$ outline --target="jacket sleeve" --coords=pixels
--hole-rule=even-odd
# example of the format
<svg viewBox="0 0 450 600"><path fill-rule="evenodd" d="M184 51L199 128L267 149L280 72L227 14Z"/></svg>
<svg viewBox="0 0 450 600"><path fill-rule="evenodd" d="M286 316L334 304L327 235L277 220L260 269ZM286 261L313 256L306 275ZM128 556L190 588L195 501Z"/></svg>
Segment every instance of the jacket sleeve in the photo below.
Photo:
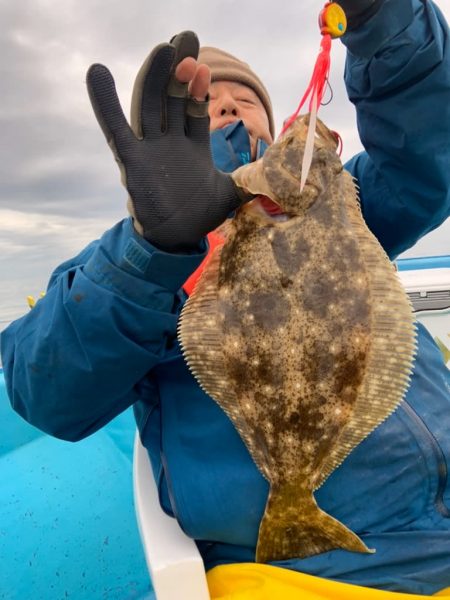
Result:
<svg viewBox="0 0 450 600"><path fill-rule="evenodd" d="M167 254L156 249L135 233L131 221L127 219L106 232L99 241L91 244L75 259L60 266L53 275L46 294L29 313L11 324L1 335L2 358L7 389L13 408L29 422L44 431L60 438L74 441L89 435L138 400L140 387L147 373L174 350L178 314L182 301L181 285L204 258L206 243L198 254L186 255Z"/></svg>
<svg viewBox="0 0 450 600"><path fill-rule="evenodd" d="M345 167L358 179L363 214L369 227L392 259L413 245L422 236L440 225L450 213L450 43L448 27L443 16L437 7L427 0L385 0L379 12L364 26L345 35L343 40L348 49L345 76L349 97L356 107L359 134L366 151L353 158Z"/></svg>

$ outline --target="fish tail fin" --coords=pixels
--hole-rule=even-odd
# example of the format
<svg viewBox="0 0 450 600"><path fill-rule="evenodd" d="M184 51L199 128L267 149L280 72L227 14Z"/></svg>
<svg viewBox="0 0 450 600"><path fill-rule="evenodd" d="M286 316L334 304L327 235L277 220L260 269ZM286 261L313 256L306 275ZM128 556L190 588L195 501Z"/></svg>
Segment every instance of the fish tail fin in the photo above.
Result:
<svg viewBox="0 0 450 600"><path fill-rule="evenodd" d="M301 501L294 506L284 503L271 492L260 527L255 561L264 563L276 560L283 560L291 558L303 558L335 549L343 549L355 552L371 553L375 550L370 550L358 536L340 522L318 508L313 496Z"/></svg>

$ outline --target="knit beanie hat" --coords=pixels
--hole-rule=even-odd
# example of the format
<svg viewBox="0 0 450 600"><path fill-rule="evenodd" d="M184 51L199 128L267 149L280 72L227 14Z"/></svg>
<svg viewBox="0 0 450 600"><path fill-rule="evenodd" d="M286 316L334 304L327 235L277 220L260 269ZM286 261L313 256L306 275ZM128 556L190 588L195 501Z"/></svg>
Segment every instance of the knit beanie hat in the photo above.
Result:
<svg viewBox="0 0 450 600"><path fill-rule="evenodd" d="M231 81L246 85L254 91L262 103L268 116L270 132L273 138L275 131L272 106L268 92L260 79L251 69L247 63L241 61L232 55L222 50L212 47L201 47L199 53L198 62L208 65L211 71L211 81Z"/></svg>

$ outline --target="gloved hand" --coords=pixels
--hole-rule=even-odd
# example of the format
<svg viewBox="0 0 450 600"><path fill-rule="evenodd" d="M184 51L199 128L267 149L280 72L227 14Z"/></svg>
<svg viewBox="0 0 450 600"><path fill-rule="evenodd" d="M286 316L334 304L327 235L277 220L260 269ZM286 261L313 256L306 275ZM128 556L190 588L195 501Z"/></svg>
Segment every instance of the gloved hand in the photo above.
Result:
<svg viewBox="0 0 450 600"><path fill-rule="evenodd" d="M347 22L347 30L352 30L357 28L362 25L376 13L384 2L384 0L335 0L342 8L346 14Z"/></svg>
<svg viewBox="0 0 450 600"><path fill-rule="evenodd" d="M172 38L171 43L161 44L154 49L141 68L133 94L131 128L126 120L119 102L112 75L105 66L95 63L87 72L88 91L95 114L122 172L122 180L130 195L131 212L135 219L135 227L147 240L161 249L173 252L184 252L195 248L203 237L222 223L230 212L251 198L236 187L230 175L218 171L213 164L210 147L208 102L199 102L188 95L188 84L180 83L174 76L175 67L187 56L197 58L199 47L197 36L192 32L184 32Z"/></svg>

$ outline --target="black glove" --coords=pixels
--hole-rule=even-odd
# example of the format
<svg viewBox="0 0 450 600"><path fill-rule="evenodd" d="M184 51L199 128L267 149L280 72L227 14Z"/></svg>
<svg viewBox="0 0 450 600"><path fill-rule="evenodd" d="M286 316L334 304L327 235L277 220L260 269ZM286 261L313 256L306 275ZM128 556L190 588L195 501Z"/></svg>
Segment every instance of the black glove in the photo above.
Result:
<svg viewBox="0 0 450 600"><path fill-rule="evenodd" d="M188 251L196 247L203 237L222 223L230 212L251 198L235 186L230 175L218 171L213 164L210 145L208 102L198 102L188 96L187 84L181 84L175 79L174 71L178 63L187 56L197 58L199 47L197 36L192 32L182 32L168 43L157 46L144 63L138 75L133 95L131 129L120 106L112 75L105 66L95 63L87 72L88 92L98 121L121 169L123 182L129 192L131 204L130 211L134 216L136 229L151 243L164 250L175 252Z"/></svg>
<svg viewBox="0 0 450 600"><path fill-rule="evenodd" d="M374 15L375 15L385 0L335 0L342 8L346 14L347 22L347 28L349 31L357 28L362 25Z"/></svg>

